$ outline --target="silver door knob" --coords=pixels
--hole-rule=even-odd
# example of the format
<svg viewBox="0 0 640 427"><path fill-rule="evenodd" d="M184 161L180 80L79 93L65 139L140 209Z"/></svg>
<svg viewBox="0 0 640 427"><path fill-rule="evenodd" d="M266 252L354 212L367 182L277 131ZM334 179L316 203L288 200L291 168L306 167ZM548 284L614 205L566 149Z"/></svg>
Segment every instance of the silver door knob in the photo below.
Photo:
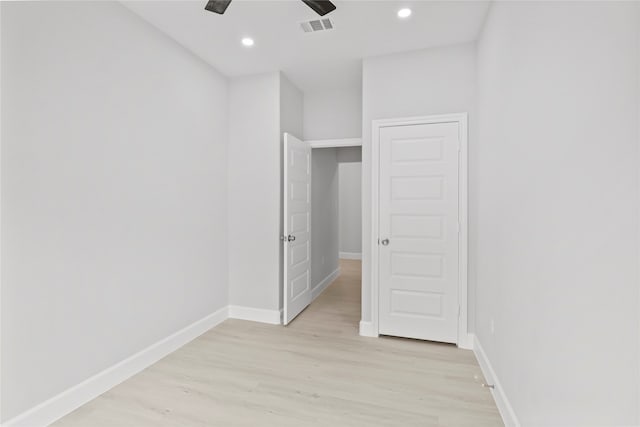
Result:
<svg viewBox="0 0 640 427"><path fill-rule="evenodd" d="M387 246L389 243L389 239L383 239L381 242L382 245Z"/></svg>
<svg viewBox="0 0 640 427"><path fill-rule="evenodd" d="M288 235L287 240L287 241L292 242L290 241L295 241L296 237L295 239L295 236L291 235Z"/></svg>

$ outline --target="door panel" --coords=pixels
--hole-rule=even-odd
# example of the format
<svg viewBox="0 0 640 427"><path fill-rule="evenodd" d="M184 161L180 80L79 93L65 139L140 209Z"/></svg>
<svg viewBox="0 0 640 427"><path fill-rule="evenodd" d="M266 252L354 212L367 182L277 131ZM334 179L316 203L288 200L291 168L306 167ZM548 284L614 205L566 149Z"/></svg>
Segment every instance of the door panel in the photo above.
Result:
<svg viewBox="0 0 640 427"><path fill-rule="evenodd" d="M284 192L283 196L284 206L284 258L284 309L283 324L287 324L297 316L311 301L310 269L311 185L311 148L309 144L299 140L291 135L284 133Z"/></svg>
<svg viewBox="0 0 640 427"><path fill-rule="evenodd" d="M379 234L381 243L379 250L379 333L389 335L453 343L457 342L458 320L458 225L459 123L437 123L380 128Z"/></svg>

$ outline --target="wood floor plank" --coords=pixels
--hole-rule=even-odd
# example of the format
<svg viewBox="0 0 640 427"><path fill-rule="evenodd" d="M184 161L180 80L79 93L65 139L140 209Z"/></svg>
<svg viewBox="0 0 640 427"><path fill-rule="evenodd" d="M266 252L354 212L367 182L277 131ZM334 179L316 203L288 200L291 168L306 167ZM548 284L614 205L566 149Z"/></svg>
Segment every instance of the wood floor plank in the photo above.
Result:
<svg viewBox="0 0 640 427"><path fill-rule="evenodd" d="M480 386L482 375L473 353L451 345L388 337L368 338L358 336L360 315L360 260L342 260L341 276L287 327L230 319L133 377L85 405L54 424L59 427L165 426L169 427L232 426L408 426L502 426L502 422L490 392Z"/></svg>

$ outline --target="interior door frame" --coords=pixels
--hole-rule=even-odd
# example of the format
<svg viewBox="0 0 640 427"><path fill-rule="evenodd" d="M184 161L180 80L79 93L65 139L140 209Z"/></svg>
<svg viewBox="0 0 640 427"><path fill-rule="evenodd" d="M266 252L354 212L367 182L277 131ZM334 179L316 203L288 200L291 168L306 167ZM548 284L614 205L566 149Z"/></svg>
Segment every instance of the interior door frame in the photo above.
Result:
<svg viewBox="0 0 640 427"><path fill-rule="evenodd" d="M459 223L458 246L459 255L458 262L459 288L458 292L459 308L457 346L461 348L472 349L472 338L468 332L468 279L467 275L468 265L468 113L461 113L372 120L371 171L371 203L369 207L371 212L370 268L371 286L371 327L373 336L379 336L379 242L379 179L380 157L380 130L385 127L447 123L457 123L459 127L459 134L460 148L458 160L459 171L458 218Z"/></svg>

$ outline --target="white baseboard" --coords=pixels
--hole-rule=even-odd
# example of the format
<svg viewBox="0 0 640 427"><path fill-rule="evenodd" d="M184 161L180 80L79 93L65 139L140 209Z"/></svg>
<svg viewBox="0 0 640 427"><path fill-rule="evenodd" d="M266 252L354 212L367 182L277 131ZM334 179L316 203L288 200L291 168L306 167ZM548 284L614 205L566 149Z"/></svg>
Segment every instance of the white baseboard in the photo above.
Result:
<svg viewBox="0 0 640 427"><path fill-rule="evenodd" d="M359 334L360 336L371 337L377 337L380 335L375 331L374 330L373 323L371 322L363 321L361 320L359 324Z"/></svg>
<svg viewBox="0 0 640 427"><path fill-rule="evenodd" d="M506 427L520 427L520 424L514 411L493 369L491 364L486 355L476 335L473 335L473 349L484 376L488 384L493 384L494 388L491 392L504 423Z"/></svg>
<svg viewBox="0 0 640 427"><path fill-rule="evenodd" d="M233 305L229 305L229 318L252 321L263 323L274 324L278 325L281 324L281 310L272 310Z"/></svg>
<svg viewBox="0 0 640 427"><path fill-rule="evenodd" d="M467 333L466 335L461 338L459 338L459 340L457 344L458 348L469 350L473 350L474 348L474 340L475 336L471 333Z"/></svg>
<svg viewBox="0 0 640 427"><path fill-rule="evenodd" d="M340 268L338 268L331 273L312 289L311 294L312 292L312 301L316 299L340 274Z"/></svg>
<svg viewBox="0 0 640 427"><path fill-rule="evenodd" d="M362 253L348 252L339 252L339 258L341 259L360 260L362 259Z"/></svg>
<svg viewBox="0 0 640 427"><path fill-rule="evenodd" d="M153 364L222 322L228 317L228 308L224 307L219 310L198 321L153 344L145 349L110 367L23 413L3 423L3 427L34 427L47 426Z"/></svg>

